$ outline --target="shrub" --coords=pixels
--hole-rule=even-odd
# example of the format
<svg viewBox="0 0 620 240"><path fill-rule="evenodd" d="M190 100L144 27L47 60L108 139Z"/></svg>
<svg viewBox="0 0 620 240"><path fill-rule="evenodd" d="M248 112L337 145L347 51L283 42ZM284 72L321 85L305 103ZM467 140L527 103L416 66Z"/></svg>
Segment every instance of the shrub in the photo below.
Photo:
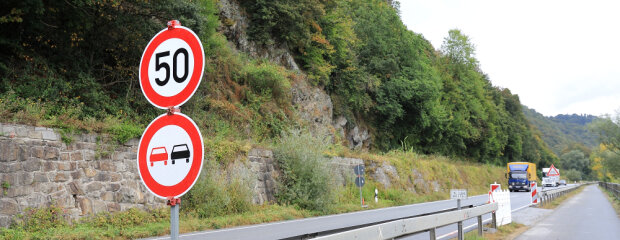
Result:
<svg viewBox="0 0 620 240"><path fill-rule="evenodd" d="M132 208L126 211L116 212L117 213L102 212L91 216L82 220L82 223L98 228L115 227L122 229L146 224L150 223L154 223L169 219L170 215L169 209L165 207L155 209L148 211L144 211L136 208Z"/></svg>
<svg viewBox="0 0 620 240"><path fill-rule="evenodd" d="M574 169L570 169L566 171L565 172L564 176L570 181L581 181L582 179L582 173L579 171Z"/></svg>
<svg viewBox="0 0 620 240"><path fill-rule="evenodd" d="M54 227L67 226L68 224L66 212L66 209L53 204L47 207L37 208L27 208L24 214L19 214L16 219L16 223L13 227L22 229L28 232L32 232L39 231Z"/></svg>
<svg viewBox="0 0 620 240"><path fill-rule="evenodd" d="M280 104L286 102L288 98L291 86L289 81L287 78L287 73L283 68L271 63L263 62L258 64L246 64L242 70L241 75L242 80L251 88L254 93L266 96L270 96L274 100Z"/></svg>
<svg viewBox="0 0 620 240"><path fill-rule="evenodd" d="M328 159L322 153L327 149L328 141L325 137L317 136L313 136L309 133L298 130L293 130L282 135L279 143L274 150L274 157L282 174L278 177L276 198L282 204L292 204L304 209L322 211L327 212L334 202L335 196L333 178L328 165Z"/></svg>
<svg viewBox="0 0 620 240"><path fill-rule="evenodd" d="M145 129L135 124L130 123L126 122L125 123L121 122L118 122L112 125L105 130L110 133L113 139L117 141L119 144L123 144L132 138L136 138L141 136L144 130Z"/></svg>
<svg viewBox="0 0 620 240"><path fill-rule="evenodd" d="M206 160L201 175L199 179L192 188L183 198L184 210L201 218L215 217L238 213L242 213L250 210L252 193L250 186L251 180L251 176L248 170L238 165L232 165L225 169L220 169L220 165L213 161Z"/></svg>

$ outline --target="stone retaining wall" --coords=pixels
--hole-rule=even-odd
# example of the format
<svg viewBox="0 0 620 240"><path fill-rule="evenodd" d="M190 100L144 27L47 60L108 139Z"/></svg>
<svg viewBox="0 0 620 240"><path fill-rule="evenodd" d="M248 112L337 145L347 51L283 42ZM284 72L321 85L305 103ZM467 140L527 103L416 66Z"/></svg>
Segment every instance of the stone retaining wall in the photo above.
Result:
<svg viewBox="0 0 620 240"><path fill-rule="evenodd" d="M69 218L74 219L87 214L105 211L113 212L136 207L143 209L156 206L161 206L164 202L148 192L140 181L135 160L137 142L136 138L125 145L113 146L99 143L97 134L85 134L74 136L70 144L63 143L59 133L54 129L10 124L0 124L0 184L3 188L0 192L0 226L8 226L13 216L24 211L30 207L40 207L52 204L65 208Z"/></svg>
<svg viewBox="0 0 620 240"><path fill-rule="evenodd" d="M14 216L24 212L28 208L44 207L52 204L65 208L69 219L76 219L92 213L121 211L133 208L145 209L165 206L165 201L154 196L143 186L137 171L136 158L138 139L133 139L124 145L103 143L112 140L102 141L105 135L89 134L73 135L69 144L63 142L61 134L54 129L21 125L0 123L0 228L9 226ZM252 201L256 204L263 204L275 201L276 182L278 170L271 150L256 148L248 152L246 165L254 179ZM337 183L344 185L354 180L353 166L365 163L360 159L333 157L331 163Z"/></svg>
<svg viewBox="0 0 620 240"><path fill-rule="evenodd" d="M249 164L251 172L256 175L256 180L253 185L254 194L252 200L254 204L263 204L276 201L274 196L276 187L275 177L276 178L278 174L274 161L272 150L254 148L256 149L251 149L248 155Z"/></svg>

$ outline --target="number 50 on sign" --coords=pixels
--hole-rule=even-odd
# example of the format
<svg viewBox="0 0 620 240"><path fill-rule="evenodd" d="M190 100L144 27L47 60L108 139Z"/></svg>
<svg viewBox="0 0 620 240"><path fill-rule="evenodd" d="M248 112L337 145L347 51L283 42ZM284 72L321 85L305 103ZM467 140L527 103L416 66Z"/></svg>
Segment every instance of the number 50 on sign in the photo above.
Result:
<svg viewBox="0 0 620 240"><path fill-rule="evenodd" d="M140 83L143 93L150 103L159 108L164 109L179 106L186 102L194 93L199 85L202 78L205 63L203 47L199 39L193 31L188 28L180 26L174 26L165 29L156 34L147 46L142 56L140 64L139 75Z"/></svg>

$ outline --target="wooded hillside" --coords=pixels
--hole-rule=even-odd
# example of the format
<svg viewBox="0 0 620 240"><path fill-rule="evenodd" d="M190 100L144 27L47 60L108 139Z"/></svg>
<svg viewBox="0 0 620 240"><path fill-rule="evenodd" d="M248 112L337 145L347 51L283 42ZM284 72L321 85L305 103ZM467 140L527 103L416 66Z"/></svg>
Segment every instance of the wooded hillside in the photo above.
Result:
<svg viewBox="0 0 620 240"><path fill-rule="evenodd" d="M205 47L207 62L204 83L190 102L185 107L208 135L230 139L252 139L262 141L277 138L282 130L297 127L290 105L290 83L301 77L264 59L251 59L235 53L217 29L233 23L220 20L216 1L154 1L122 0L100 1L74 0L70 1L10 0L1 2L0 33L0 98L6 107L0 112L2 120L110 132L123 135L119 140L138 136L142 127L157 114L141 94L137 80L138 63L143 49L153 35L164 27L167 20L176 19L199 34ZM447 33L443 46L432 46L422 35L408 30L399 18L398 2L379 0L326 1L320 0L256 0L240 2L250 21L249 31L251 40L263 45L286 44L311 83L327 91L334 103L334 115L344 115L350 124L364 124L369 126L375 139L372 149L376 151L400 149L465 158L475 162L501 164L511 161L529 161L545 165L557 159L528 121L522 111L518 96L505 89L493 86L476 59L475 47L466 34L456 29Z"/></svg>
<svg viewBox="0 0 620 240"><path fill-rule="evenodd" d="M546 117L532 109L523 106L523 111L528 121L541 131L541 135L544 141L558 156L562 154L562 151L575 144L581 144L590 149L598 147L599 142L595 133L588 130L588 125L599 118L595 116L589 115L579 115L575 114L569 115L562 114L551 117Z"/></svg>

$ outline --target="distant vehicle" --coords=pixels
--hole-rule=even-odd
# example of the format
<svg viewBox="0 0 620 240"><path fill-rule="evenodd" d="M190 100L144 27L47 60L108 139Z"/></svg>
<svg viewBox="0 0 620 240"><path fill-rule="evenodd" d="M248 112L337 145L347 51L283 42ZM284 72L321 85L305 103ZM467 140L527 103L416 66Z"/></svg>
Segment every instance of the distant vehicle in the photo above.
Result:
<svg viewBox="0 0 620 240"><path fill-rule="evenodd" d="M518 191L522 190L531 191L530 183L537 181L536 170L536 164L527 162L512 162L507 164L507 171L506 175L508 179L508 186L510 191Z"/></svg>
<svg viewBox="0 0 620 240"><path fill-rule="evenodd" d="M549 172L551 168L543 168L542 170L543 180L542 178L542 183L544 187L555 187L559 186L560 177L559 175L553 176L548 176ZM559 169L558 169L554 167L558 174L559 174Z"/></svg>
<svg viewBox="0 0 620 240"><path fill-rule="evenodd" d="M171 155L172 164L175 164L175 160L185 158L187 163L189 162L190 152L187 144L181 144L177 145L174 145L172 150Z"/></svg>
<svg viewBox="0 0 620 240"><path fill-rule="evenodd" d="M168 155L167 151L165 147L155 147L157 148L153 148L151 152L150 157L151 166L154 166L154 162L160 161L164 161L164 165L167 165Z"/></svg>
<svg viewBox="0 0 620 240"><path fill-rule="evenodd" d="M564 180L560 180L559 183L559 185L563 185L566 186L566 181Z"/></svg>

